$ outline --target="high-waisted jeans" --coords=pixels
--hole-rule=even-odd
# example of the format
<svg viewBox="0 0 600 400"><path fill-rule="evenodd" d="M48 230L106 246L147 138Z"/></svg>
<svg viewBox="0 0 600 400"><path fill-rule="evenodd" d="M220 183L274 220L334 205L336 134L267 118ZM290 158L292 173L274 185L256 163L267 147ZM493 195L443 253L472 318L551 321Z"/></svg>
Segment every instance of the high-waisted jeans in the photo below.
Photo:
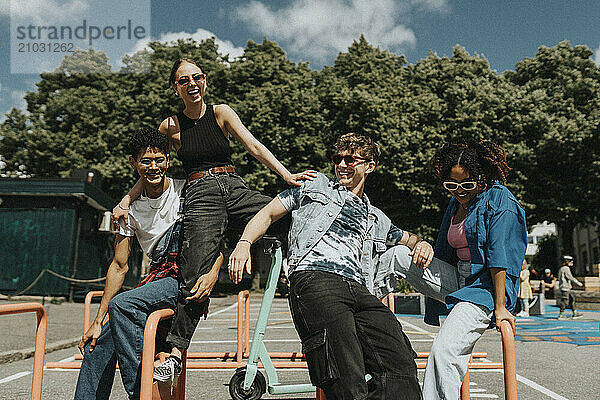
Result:
<svg viewBox="0 0 600 400"><path fill-rule="evenodd" d="M167 341L176 347L187 348L197 325L205 309L205 304L184 299L191 296L190 292L199 277L209 272L219 254L219 247L227 229L242 231L251 218L261 209L271 201L270 197L248 189L241 177L236 174L212 174L188 183L185 192L183 227L183 239L178 262L182 276L182 281L175 314ZM275 224L270 232L278 233L286 230L286 220Z"/></svg>

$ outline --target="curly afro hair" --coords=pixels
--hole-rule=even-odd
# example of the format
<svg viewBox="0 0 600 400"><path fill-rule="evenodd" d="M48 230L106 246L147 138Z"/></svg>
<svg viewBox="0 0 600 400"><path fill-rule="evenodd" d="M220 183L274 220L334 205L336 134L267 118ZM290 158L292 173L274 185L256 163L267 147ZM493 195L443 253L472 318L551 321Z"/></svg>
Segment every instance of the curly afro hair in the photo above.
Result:
<svg viewBox="0 0 600 400"><path fill-rule="evenodd" d="M133 132L130 137L128 143L128 147L129 153L133 158L137 158L140 154L148 148L158 149L168 156L170 144L166 135L155 129L142 129Z"/></svg>
<svg viewBox="0 0 600 400"><path fill-rule="evenodd" d="M497 180L503 183L506 182L507 176L511 169L507 164L505 152L503 148L490 141L482 141L478 142L469 140L461 140L445 144L442 148L437 151L430 161L430 167L433 173L440 183L447 180L453 167L459 165L465 169L468 173L480 183L483 184L487 181Z"/></svg>

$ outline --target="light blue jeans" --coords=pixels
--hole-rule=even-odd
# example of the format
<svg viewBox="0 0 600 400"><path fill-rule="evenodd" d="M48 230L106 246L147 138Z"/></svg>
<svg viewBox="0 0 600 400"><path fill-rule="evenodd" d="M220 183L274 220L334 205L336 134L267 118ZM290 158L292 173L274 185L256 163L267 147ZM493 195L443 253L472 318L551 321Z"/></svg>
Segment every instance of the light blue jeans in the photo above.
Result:
<svg viewBox="0 0 600 400"><path fill-rule="evenodd" d="M177 280L171 277L165 277L128 291L116 295L109 304L109 321L104 326L93 351L89 353L89 341L85 348L84 357L78 379L74 400L109 400L115 373L117 359L118 360L122 382L130 399L139 399L141 362L143 342L143 333L147 318L151 313L159 309L168 308L174 309L178 295L179 285Z"/></svg>
<svg viewBox="0 0 600 400"><path fill-rule="evenodd" d="M459 398L461 383L467 371L469 359L474 346L491 322L492 312L485 307L467 302L459 302L454 306L442 325L433 343L427 363L423 387L423 400L450 400ZM411 250L404 246L396 246L394 257L394 270L397 276L404 278L423 294L444 303L447 295L465 286L465 278L469 276L471 268L470 262L459 261L457 268L435 257L428 268L424 270L412 263L412 257L408 255Z"/></svg>
<svg viewBox="0 0 600 400"><path fill-rule="evenodd" d="M459 261L458 268L452 265L436 258L434 258L427 269L423 269L412 263L412 258L409 254L411 251L408 247L400 245L394 247L393 261L394 271L397 277L406 279L419 292L427 296L444 303L447 295L465 286L465 280L471 273L471 266L470 262Z"/></svg>

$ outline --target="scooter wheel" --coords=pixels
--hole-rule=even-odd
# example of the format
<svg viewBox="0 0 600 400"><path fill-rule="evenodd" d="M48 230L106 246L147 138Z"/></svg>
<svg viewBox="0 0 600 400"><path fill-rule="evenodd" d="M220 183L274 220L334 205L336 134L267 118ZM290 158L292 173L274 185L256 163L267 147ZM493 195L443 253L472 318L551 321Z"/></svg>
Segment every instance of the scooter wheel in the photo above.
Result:
<svg viewBox="0 0 600 400"><path fill-rule="evenodd" d="M266 380L263 374L258 370L253 382L247 391L243 387L246 372L246 368L242 367L237 369L234 375L229 382L229 392L233 400L259 400L266 391Z"/></svg>

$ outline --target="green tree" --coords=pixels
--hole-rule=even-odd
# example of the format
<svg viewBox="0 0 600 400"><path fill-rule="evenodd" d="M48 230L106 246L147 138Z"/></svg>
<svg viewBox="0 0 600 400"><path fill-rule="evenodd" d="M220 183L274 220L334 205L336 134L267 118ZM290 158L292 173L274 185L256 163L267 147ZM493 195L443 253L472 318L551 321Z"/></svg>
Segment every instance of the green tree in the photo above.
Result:
<svg viewBox="0 0 600 400"><path fill-rule="evenodd" d="M321 138L322 128L326 125L314 87L314 74L306 63L295 63L288 60L284 52L276 43L265 39L262 45L249 41L241 58L230 63L230 68L225 70L223 82L226 102L232 106L248 129L293 173L310 168L323 169L326 164L325 147ZM248 154L238 142L234 142L234 163L251 187L273 195L287 187L285 182Z"/></svg>
<svg viewBox="0 0 600 400"><path fill-rule="evenodd" d="M549 220L558 224L564 246L569 252L573 227L580 222L588 222L597 218L600 201L598 190L600 183L600 71L591 58L593 52L585 46L571 46L566 40L551 48L541 46L534 58L527 58L516 65L516 70L504 73L507 79L525 91L524 102L537 112L520 114L522 129L521 136L528 149L528 157L517 167L525 177L523 194L526 202L532 205L529 211L531 219L536 221Z"/></svg>
<svg viewBox="0 0 600 400"><path fill-rule="evenodd" d="M556 274L558 270L558 241L556 235L547 235L537 242L538 249L533 258L532 262L535 270L539 272L541 277L543 274L544 269L549 268Z"/></svg>
<svg viewBox="0 0 600 400"><path fill-rule="evenodd" d="M7 168L14 168L21 164L25 165L28 174L39 177L66 177L76 168L95 168L104 175L103 189L116 198L121 197L133 183L133 174L125 156L128 135L134 130L146 127L157 128L163 118L174 113L180 106L167 83L173 61L181 57L194 58L209 70L209 77L225 67L213 38L199 43L189 40L168 44L150 43L151 51L146 51L124 58L124 69L119 72L112 72L106 55L102 52L80 50L65 58L55 72L41 74L41 81L36 84L37 90L26 94L28 114L26 122L18 113L13 112L1 126L0 154L5 158Z"/></svg>

